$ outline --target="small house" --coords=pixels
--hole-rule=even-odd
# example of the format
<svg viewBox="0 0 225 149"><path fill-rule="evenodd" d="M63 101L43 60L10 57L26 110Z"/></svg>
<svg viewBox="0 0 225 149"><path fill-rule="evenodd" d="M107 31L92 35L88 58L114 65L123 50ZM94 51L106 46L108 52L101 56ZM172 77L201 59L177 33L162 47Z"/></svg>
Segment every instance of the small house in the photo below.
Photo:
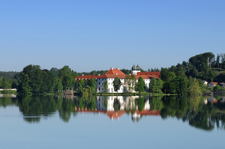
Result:
<svg viewBox="0 0 225 149"><path fill-rule="evenodd" d="M221 87L225 87L225 83L221 82L223 83L219 83L219 84Z"/></svg>
<svg viewBox="0 0 225 149"><path fill-rule="evenodd" d="M215 103L219 102L214 98L208 98L208 102L211 103L215 104Z"/></svg>
<svg viewBox="0 0 225 149"><path fill-rule="evenodd" d="M208 87L214 87L219 84L216 82L212 82L208 84Z"/></svg>

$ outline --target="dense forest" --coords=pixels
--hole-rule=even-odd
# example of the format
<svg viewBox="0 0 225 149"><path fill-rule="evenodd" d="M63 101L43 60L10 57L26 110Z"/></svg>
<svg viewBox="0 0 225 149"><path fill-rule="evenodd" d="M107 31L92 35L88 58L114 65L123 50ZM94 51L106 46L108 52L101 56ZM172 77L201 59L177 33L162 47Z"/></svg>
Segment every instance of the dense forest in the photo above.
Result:
<svg viewBox="0 0 225 149"><path fill-rule="evenodd" d="M225 54L217 54L217 56L210 52L209 52L190 57L188 62L184 61L168 68L160 68L162 69L154 68L148 69L148 71L161 71L160 79L152 79L150 86L150 92L159 93L165 93L185 95L188 94L200 94L202 91L213 90L206 87L202 87L202 80L206 80L210 82L214 81L220 83L225 81ZM0 88L17 88L18 92L22 92L25 94L54 93L61 92L69 88L78 90L80 92L90 90L94 91L95 85L95 80L85 81L81 81L77 82L73 78L83 74L86 75L92 75L105 74L108 70L94 70L90 72L84 72L78 73L75 71L70 69L68 65L60 69L54 67L49 70L45 69L41 69L40 65L29 65L24 68L22 72L0 72ZM141 92L145 91L143 80L142 78L139 78L137 84L135 84L135 90ZM133 77L129 75L132 71L129 69L122 69L121 71L128 75L126 78L128 83L132 82ZM114 85L116 90L121 84L118 80ZM224 89L217 86L214 90L222 90Z"/></svg>

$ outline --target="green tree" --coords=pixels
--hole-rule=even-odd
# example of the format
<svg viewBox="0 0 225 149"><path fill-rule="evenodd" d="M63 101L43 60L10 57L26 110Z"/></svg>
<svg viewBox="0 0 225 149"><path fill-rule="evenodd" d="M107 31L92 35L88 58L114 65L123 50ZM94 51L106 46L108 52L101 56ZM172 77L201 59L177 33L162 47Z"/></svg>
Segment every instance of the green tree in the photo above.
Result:
<svg viewBox="0 0 225 149"><path fill-rule="evenodd" d="M191 75L194 77L197 77L195 78L199 77L199 73L197 69L195 68L194 68Z"/></svg>
<svg viewBox="0 0 225 149"><path fill-rule="evenodd" d="M209 74L208 79L211 83L217 75L217 72L212 70L209 70Z"/></svg>
<svg viewBox="0 0 225 149"><path fill-rule="evenodd" d="M161 90L163 87L163 82L160 78L156 80L156 85L157 89L156 87L156 92L158 93L163 92Z"/></svg>
<svg viewBox="0 0 225 149"><path fill-rule="evenodd" d="M213 87L213 91L224 91L225 89L219 85L215 85L217 86Z"/></svg>
<svg viewBox="0 0 225 149"><path fill-rule="evenodd" d="M131 74L132 73L130 69L121 69L121 71L125 74Z"/></svg>
<svg viewBox="0 0 225 149"><path fill-rule="evenodd" d="M201 99L201 96L190 96L189 101L189 111L192 112L196 112L198 110Z"/></svg>
<svg viewBox="0 0 225 149"><path fill-rule="evenodd" d="M225 69L225 61L223 61L221 65L222 69Z"/></svg>
<svg viewBox="0 0 225 149"><path fill-rule="evenodd" d="M200 88L198 80L195 78L191 78L190 76L189 81L188 94L191 96L197 96L201 95L201 88Z"/></svg>
<svg viewBox="0 0 225 149"><path fill-rule="evenodd" d="M217 68L219 68L220 64L220 56L221 55L217 54L216 65Z"/></svg>
<svg viewBox="0 0 225 149"><path fill-rule="evenodd" d="M73 82L75 81L73 75L72 77L71 68L70 70L69 66L64 66L61 70L60 68L59 75L60 79L61 77L63 88L63 90L67 90L67 88L72 86Z"/></svg>
<svg viewBox="0 0 225 149"><path fill-rule="evenodd" d="M214 54L210 52L205 53L201 54L191 57L189 60L189 63L191 63L193 67L197 69L199 72L203 71L208 68L208 62L210 62L214 56Z"/></svg>
<svg viewBox="0 0 225 149"><path fill-rule="evenodd" d="M201 79L197 79L199 83L199 86L202 92L203 89L203 81Z"/></svg>
<svg viewBox="0 0 225 149"><path fill-rule="evenodd" d="M119 100L117 98L115 99L114 100L113 106L115 111L118 112L120 109L120 105L121 107Z"/></svg>
<svg viewBox="0 0 225 149"><path fill-rule="evenodd" d="M84 96L87 100L92 93L93 93L91 88L92 87L88 86L87 87L82 89L81 92L82 96Z"/></svg>
<svg viewBox="0 0 225 149"><path fill-rule="evenodd" d="M24 78L24 76L27 77L28 77L29 81L28 83L32 90L32 93L40 93L40 92L42 85L43 78L42 77L42 71L39 65L29 65L25 67L24 67L22 72L21 73L20 77L19 75L20 82L22 83L21 79L22 80L24 80L23 76ZM26 78L24 79L26 80Z"/></svg>
<svg viewBox="0 0 225 149"><path fill-rule="evenodd" d="M104 83L104 89L107 94L108 91L108 83L107 79Z"/></svg>
<svg viewBox="0 0 225 149"><path fill-rule="evenodd" d="M175 79L176 78L176 74L173 72L169 72L167 77L167 81L171 81Z"/></svg>
<svg viewBox="0 0 225 149"><path fill-rule="evenodd" d="M154 78L151 79L150 87L149 88L150 92L156 93L160 93L162 88L163 88L163 82L160 78L157 80Z"/></svg>
<svg viewBox="0 0 225 149"><path fill-rule="evenodd" d="M89 79L87 82L87 84L90 88L92 93L95 93L96 83L96 82L95 78L91 78L93 79Z"/></svg>
<svg viewBox="0 0 225 149"><path fill-rule="evenodd" d="M186 96L187 94L187 85L188 85L185 79L185 78L178 77L172 82L174 82L176 89L176 94L183 96Z"/></svg>
<svg viewBox="0 0 225 149"><path fill-rule="evenodd" d="M137 99L137 102L138 108L140 112L144 109L145 104L145 100L144 97L141 97Z"/></svg>
<svg viewBox="0 0 225 149"><path fill-rule="evenodd" d="M156 96L158 97L154 97L150 98L149 103L150 101L151 109L152 110L157 110L161 111L161 110L163 107L164 106L162 100L161 101L162 96Z"/></svg>
<svg viewBox="0 0 225 149"><path fill-rule="evenodd" d="M53 67L53 68L50 69L50 73L51 71L55 76L56 77L58 78L59 76L59 69Z"/></svg>
<svg viewBox="0 0 225 149"><path fill-rule="evenodd" d="M11 84L9 80L5 77L3 77L2 80L1 85L3 89L10 89L11 88Z"/></svg>
<svg viewBox="0 0 225 149"><path fill-rule="evenodd" d="M2 88L2 78L0 76L0 88Z"/></svg>
<svg viewBox="0 0 225 149"><path fill-rule="evenodd" d="M19 84L18 80L14 79L12 81L12 88L18 88L18 84L19 86L18 82Z"/></svg>
<svg viewBox="0 0 225 149"><path fill-rule="evenodd" d="M43 78L42 74L43 72L40 67L39 65L32 65L31 68L30 77L28 74L28 76L30 80L30 85L32 89L32 92L35 93L40 93L43 86L42 87L43 83Z"/></svg>
<svg viewBox="0 0 225 149"><path fill-rule="evenodd" d="M180 70L182 71L178 71L175 73L177 77L186 77L185 72L184 70ZM182 67L184 66L179 66Z"/></svg>
<svg viewBox="0 0 225 149"><path fill-rule="evenodd" d="M104 99L104 104L105 110L107 110L108 100L107 101L107 96L105 96Z"/></svg>
<svg viewBox="0 0 225 149"><path fill-rule="evenodd" d="M176 87L174 83L175 82L165 82L163 86L163 92L166 93L175 94L176 92Z"/></svg>
<svg viewBox="0 0 225 149"><path fill-rule="evenodd" d="M165 82L167 81L171 81L175 79L176 78L176 74L174 72L170 72L167 68L161 68L161 73L160 78Z"/></svg>
<svg viewBox="0 0 225 149"><path fill-rule="evenodd" d="M54 91L57 92L62 92L63 88L62 82L60 78L56 78L55 81L55 86Z"/></svg>
<svg viewBox="0 0 225 149"><path fill-rule="evenodd" d="M161 73L160 78L164 81L168 80L167 79L167 75L169 71L167 68L161 68Z"/></svg>
<svg viewBox="0 0 225 149"><path fill-rule="evenodd" d="M29 78L27 74L23 74L22 72L21 76L24 76L20 78L22 78L21 82L22 86L22 93L25 95L31 95L32 93L32 89L29 84Z"/></svg>
<svg viewBox="0 0 225 149"><path fill-rule="evenodd" d="M149 91L154 93L157 92L157 80L154 78L152 78L150 84Z"/></svg>
<svg viewBox="0 0 225 149"><path fill-rule="evenodd" d="M220 74L214 78L214 81L217 82L225 82L225 73L222 73Z"/></svg>
<svg viewBox="0 0 225 149"><path fill-rule="evenodd" d="M78 83L78 91L81 92L82 92L82 91L84 87L84 80L82 79L80 79Z"/></svg>
<svg viewBox="0 0 225 149"><path fill-rule="evenodd" d="M119 78L117 77L116 76L113 82L114 90L117 91L119 90L122 84Z"/></svg>
<svg viewBox="0 0 225 149"><path fill-rule="evenodd" d="M77 72L72 71L72 76L74 77L78 77L79 76Z"/></svg>
<svg viewBox="0 0 225 149"><path fill-rule="evenodd" d="M22 85L24 80L27 80L27 76L29 81L30 82L27 82L31 89L32 93L36 93L47 92L47 86L46 88L44 79L46 79L44 73L48 71L49 70L41 70L39 65L29 65L25 67L24 67L22 72L20 73L19 80L18 91L21 92L22 90ZM26 78L23 78L24 77Z"/></svg>
<svg viewBox="0 0 225 149"><path fill-rule="evenodd" d="M142 77L139 77L138 82L138 84L137 82L135 89L136 87L136 91L143 92L145 91L145 83Z"/></svg>
<svg viewBox="0 0 225 149"><path fill-rule="evenodd" d="M40 91L42 93L46 92L47 93L52 93L54 90L56 84L55 79L56 81L55 77L56 78L54 74L52 72L48 71L42 71L42 83Z"/></svg>
<svg viewBox="0 0 225 149"><path fill-rule="evenodd" d="M135 85L136 81L135 75L127 75L125 78L124 82L128 92L130 92L134 90L135 89Z"/></svg>

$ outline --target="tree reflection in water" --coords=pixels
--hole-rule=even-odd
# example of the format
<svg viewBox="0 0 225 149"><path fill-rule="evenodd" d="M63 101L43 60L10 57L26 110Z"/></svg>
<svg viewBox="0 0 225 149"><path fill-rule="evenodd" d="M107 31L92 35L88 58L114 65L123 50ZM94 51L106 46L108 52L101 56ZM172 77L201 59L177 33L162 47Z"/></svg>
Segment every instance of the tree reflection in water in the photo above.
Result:
<svg viewBox="0 0 225 149"><path fill-rule="evenodd" d="M215 104L208 102L205 106L203 103L203 98L201 97L189 97L191 98L183 97L164 97L163 100L164 106L161 111L161 117L165 119L169 116L173 117L177 117L178 119L182 118L183 121L188 121L191 126L205 130L212 130L215 128L215 124L218 128L225 128L225 112L223 109L225 106L225 104L219 103L219 102Z"/></svg>
<svg viewBox="0 0 225 149"><path fill-rule="evenodd" d="M106 114L109 118L113 119L117 119L125 113L130 114L133 121L139 121L143 116L156 115L161 115L161 119L165 119L169 117L175 117L185 122L186 120L192 126L200 129L207 130L212 130L216 127L218 128L225 129L225 106L224 102L214 102L212 103L208 102L202 103L207 100L202 97L187 97L171 96L157 97L119 96L85 96L81 97L45 96L30 96L13 98L9 96L0 98L0 107L14 106L18 106L23 115L24 121L31 123L39 123L42 117L47 118L58 112L61 119L65 122L69 122L72 114L75 118L78 112L90 112L95 113L100 112Z"/></svg>

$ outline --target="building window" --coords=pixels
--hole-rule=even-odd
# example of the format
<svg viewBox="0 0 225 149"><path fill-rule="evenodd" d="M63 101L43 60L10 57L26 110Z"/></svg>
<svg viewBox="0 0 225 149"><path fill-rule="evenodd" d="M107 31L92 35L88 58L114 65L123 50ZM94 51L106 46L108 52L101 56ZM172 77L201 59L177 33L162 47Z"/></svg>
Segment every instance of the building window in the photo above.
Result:
<svg viewBox="0 0 225 149"><path fill-rule="evenodd" d="M99 84L100 86L100 81Z"/></svg>
<svg viewBox="0 0 225 149"><path fill-rule="evenodd" d="M100 86L99 89L100 91Z"/></svg>

